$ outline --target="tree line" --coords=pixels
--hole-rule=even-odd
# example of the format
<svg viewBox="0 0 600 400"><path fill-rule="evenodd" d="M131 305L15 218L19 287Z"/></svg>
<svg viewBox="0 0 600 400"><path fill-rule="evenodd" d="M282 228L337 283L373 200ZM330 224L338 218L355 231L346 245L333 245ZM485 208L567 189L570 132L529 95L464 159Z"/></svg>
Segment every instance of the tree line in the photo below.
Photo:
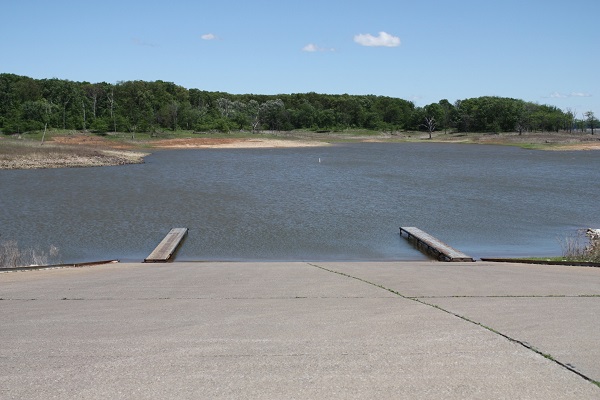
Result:
<svg viewBox="0 0 600 400"><path fill-rule="evenodd" d="M184 88L171 82L157 81L127 81L114 84L81 82L57 79L38 79L5 73L0 75L0 131L9 134L43 130L48 128L102 132L157 132L180 129L201 132L219 131L226 132L242 130L256 132L263 130L284 131L299 129L323 131L353 129L363 129L384 131L419 130L432 132L436 130L468 132L516 132L552 131L594 128L597 121L593 112L585 112L579 119L576 111L509 98L489 96L459 100L453 104L444 99L423 107L416 107L413 102L398 98L370 95L339 95L308 93L269 95L245 94L241 95Z"/></svg>

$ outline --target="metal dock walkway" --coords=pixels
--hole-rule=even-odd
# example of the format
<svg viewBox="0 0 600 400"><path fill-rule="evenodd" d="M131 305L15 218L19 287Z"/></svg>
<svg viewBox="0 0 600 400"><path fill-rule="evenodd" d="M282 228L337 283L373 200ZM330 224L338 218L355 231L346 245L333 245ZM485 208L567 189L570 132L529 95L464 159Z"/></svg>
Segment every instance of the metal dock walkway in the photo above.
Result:
<svg viewBox="0 0 600 400"><path fill-rule="evenodd" d="M173 228L152 252L143 262L167 262L175 252L177 248L187 233L188 229L186 228Z"/></svg>
<svg viewBox="0 0 600 400"><path fill-rule="evenodd" d="M427 233L415 227L400 227L400 233L401 237L405 233L408 240L416 241L416 248L424 247L428 252L434 254L439 261L462 262L471 262L475 261L473 258L455 249Z"/></svg>

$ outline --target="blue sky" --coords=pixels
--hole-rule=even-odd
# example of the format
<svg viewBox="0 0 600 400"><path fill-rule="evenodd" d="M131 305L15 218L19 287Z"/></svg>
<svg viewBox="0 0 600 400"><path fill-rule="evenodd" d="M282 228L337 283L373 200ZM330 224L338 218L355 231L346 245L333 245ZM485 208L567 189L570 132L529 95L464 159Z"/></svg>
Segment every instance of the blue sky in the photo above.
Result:
<svg viewBox="0 0 600 400"><path fill-rule="evenodd" d="M58 78L79 81L114 83L129 80L165 80L185 87L213 91L266 94L313 92L386 95L410 100L421 106L444 99L454 100L489 95L517 98L576 110L580 114L591 109L600 117L600 0L487 0L335 1L327 0L279 1L256 0L170 1L90 1L2 0L0 32L0 71L39 78Z"/></svg>

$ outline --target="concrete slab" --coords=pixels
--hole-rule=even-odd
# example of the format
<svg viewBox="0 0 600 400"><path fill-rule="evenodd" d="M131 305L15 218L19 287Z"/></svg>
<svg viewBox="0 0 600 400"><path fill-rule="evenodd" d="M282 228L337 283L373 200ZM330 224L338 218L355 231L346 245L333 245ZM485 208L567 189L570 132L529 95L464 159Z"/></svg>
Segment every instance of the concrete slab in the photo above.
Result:
<svg viewBox="0 0 600 400"><path fill-rule="evenodd" d="M600 382L600 297L536 297L532 298L439 298L427 299L427 301L499 331L511 337L530 344L545 353L564 363L572 366L578 371L595 380Z"/></svg>
<svg viewBox="0 0 600 400"><path fill-rule="evenodd" d="M571 295L600 295L600 268L486 262L445 263L423 261L425 262L396 262L380 263L358 262L346 263L340 262L315 264L354 276L360 277L396 290L409 297L444 296L498 296Z"/></svg>
<svg viewBox="0 0 600 400"><path fill-rule="evenodd" d="M0 282L4 283L0 289L0 298L47 299L77 298L98 299L190 298L248 298L341 297L360 297L367 296L394 297L394 295L367 285L358 285L346 282L344 278L304 263L244 263L213 262L209 263L178 263L156 264L139 263L123 264L108 264L100 266L76 268L64 268L0 274Z"/></svg>
<svg viewBox="0 0 600 400"><path fill-rule="evenodd" d="M600 381L600 289L600 268L500 263L466 263L450 264L422 262L418 263L318 263L321 267L361 279L397 292L408 298L436 306L490 328L518 341L528 344L596 381Z"/></svg>
<svg viewBox="0 0 600 400"><path fill-rule="evenodd" d="M428 305L400 296L357 279L324 270L308 263L177 263L162 265L134 264L0 274L0 381L0 399L95 398L395 398L454 399L477 398L582 399L600 398L600 388L548 359L483 328ZM391 267L388 263L370 263L363 277L375 280ZM413 283L436 276L421 269L422 277L412 276ZM446 286L435 279L431 285Z"/></svg>

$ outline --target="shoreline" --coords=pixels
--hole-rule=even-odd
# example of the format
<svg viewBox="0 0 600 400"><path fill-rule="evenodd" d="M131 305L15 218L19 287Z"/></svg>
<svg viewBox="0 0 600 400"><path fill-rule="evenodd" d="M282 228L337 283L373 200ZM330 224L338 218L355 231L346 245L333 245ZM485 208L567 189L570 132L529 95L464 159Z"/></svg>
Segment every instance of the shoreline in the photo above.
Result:
<svg viewBox="0 0 600 400"><path fill-rule="evenodd" d="M318 261L296 260L208 260L201 261L183 260L180 261L172 260L167 262L149 263L142 261L134 261L130 260L122 261L118 259L109 259L111 260L90 261L71 263L52 264L42 265L34 265L0 268L0 273L7 272L19 272L36 271L46 269L97 267L112 265L117 265L126 266L132 264L143 264L147 265L156 264L160 265L185 264L207 264L211 263L220 264L224 263L238 265L259 263L266 265L271 265L285 263L343 263L347 265L368 263L377 264L393 264L409 266L418 263L429 263L439 265L454 265L459 263L463 264L467 262L446 262L433 259L397 260L326 260ZM480 258L471 263L475 266L490 263L501 265L504 264L511 264L515 266L524 265L554 266L567 267L600 268L600 264L593 262L563 261L557 261L530 259L508 258Z"/></svg>
<svg viewBox="0 0 600 400"><path fill-rule="evenodd" d="M26 150L19 149L11 154L2 154L0 151L0 170L17 170L40 169L67 168L90 167L114 166L130 164L140 164L144 162L144 157L151 153L146 152L109 149L71 149L56 145L48 144L44 148L27 146Z"/></svg>
<svg viewBox="0 0 600 400"><path fill-rule="evenodd" d="M335 143L367 143L371 142L394 143L427 143L476 144L514 146L535 150L562 151L600 151L600 135L591 135L584 133L535 133L520 135L513 133L494 134L468 133L451 133L435 132L430 140L427 133L419 132L389 133L384 132L365 134L351 131L343 132L274 132L268 137L253 136L213 137L209 134L197 134L193 137L126 139L124 134L103 136L85 132L52 135L43 145L34 139L17 139L0 137L0 170L63 168L109 166L143 163L145 157L158 150L193 149L220 149L296 148L329 146Z"/></svg>

